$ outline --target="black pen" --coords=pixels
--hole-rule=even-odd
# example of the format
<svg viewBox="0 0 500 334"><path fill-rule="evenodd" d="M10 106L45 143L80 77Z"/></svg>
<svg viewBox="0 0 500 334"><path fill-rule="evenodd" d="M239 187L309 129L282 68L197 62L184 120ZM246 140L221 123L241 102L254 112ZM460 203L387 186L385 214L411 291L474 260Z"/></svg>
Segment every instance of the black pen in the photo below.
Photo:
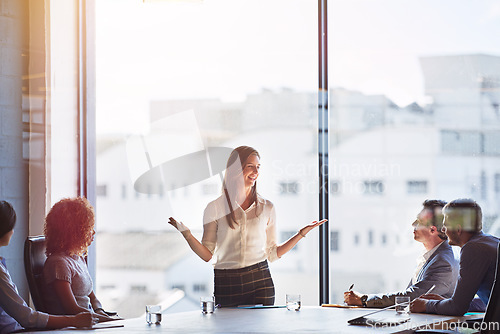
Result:
<svg viewBox="0 0 500 334"><path fill-rule="evenodd" d="M351 292L354 286L354 282L353 285L352 283L348 290L348 292ZM347 305L348 305L346 301L344 299L344 304Z"/></svg>

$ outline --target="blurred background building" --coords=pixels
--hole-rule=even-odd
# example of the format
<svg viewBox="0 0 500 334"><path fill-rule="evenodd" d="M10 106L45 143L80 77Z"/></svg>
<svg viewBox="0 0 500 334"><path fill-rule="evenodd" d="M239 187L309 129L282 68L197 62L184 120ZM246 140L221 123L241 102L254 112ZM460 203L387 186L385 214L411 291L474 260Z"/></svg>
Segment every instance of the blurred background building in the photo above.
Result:
<svg viewBox="0 0 500 334"><path fill-rule="evenodd" d="M430 198L449 200L465 196L475 198L483 207L485 231L500 235L499 209L500 205L500 57L484 55L428 56L420 59L425 80L425 90L433 102L424 107L414 102L402 108L383 95L369 95L338 88L330 91L332 117L330 181L332 300L341 303L343 291L353 282L364 291L396 291L406 287L414 269L416 256L424 249L413 238L411 225L424 200ZM124 314L127 306L141 304L126 302L131 296L150 297L149 303L164 301L177 311L176 303L188 300L182 309L197 309L197 298L214 290L212 268L193 254L179 233L165 222L172 215L187 223L201 238L203 209L209 201L219 196L221 185L217 176L189 186L157 194L136 192L128 168L116 169L112 165L128 166L126 149L127 137L123 136L110 143L110 138L103 138L103 147L98 156L98 241L98 286L99 296L109 298L111 304ZM211 146L235 147L241 143L251 143L261 154L262 169L258 184L260 193L277 206L279 239L284 242L303 225L317 217L314 202L318 187L314 119L316 94L283 89L250 95L240 103L226 103L214 99L153 101L150 107L152 126L149 136L170 130L154 127L155 122L192 109L204 143ZM314 232L280 260L271 264L278 300L287 292L296 289L296 277L300 277L305 303L313 304L317 289L316 275L319 265L308 250L318 248ZM178 290L184 293L183 299L172 293Z"/></svg>
<svg viewBox="0 0 500 334"><path fill-rule="evenodd" d="M500 30L500 8L496 0L467 2L422 0L399 2L384 0L328 1L330 184L318 185L318 45L317 2L297 0L250 0L156 1L124 0L0 0L0 199L12 202L19 216L11 245L0 250L23 299L29 299L22 258L25 237L43 233L43 219L52 205L64 197L87 196L97 211L97 236L87 256L97 295L107 309L115 309L124 317L141 316L146 304L161 304L168 313L198 309L199 296L212 294L212 267L195 256L179 233L166 223L169 215L180 219L201 237L203 211L207 203L219 195L222 170L208 168L209 153L162 177L169 182L138 182L144 174L163 164L215 148L233 148L240 145L252 145L260 151L262 166L258 191L277 205L279 240L285 240L305 224L318 218L318 187L329 188L331 302L342 302L342 292L354 282L356 291L381 292L404 289L413 273L416 258L424 249L412 239L411 225L424 199L472 197L484 208L484 230L498 236L500 202L500 44L492 43ZM283 304L285 293L301 293L304 305L319 305L318 231L314 231L280 260L270 265L276 288L276 303ZM182 181L174 172L184 172Z"/></svg>

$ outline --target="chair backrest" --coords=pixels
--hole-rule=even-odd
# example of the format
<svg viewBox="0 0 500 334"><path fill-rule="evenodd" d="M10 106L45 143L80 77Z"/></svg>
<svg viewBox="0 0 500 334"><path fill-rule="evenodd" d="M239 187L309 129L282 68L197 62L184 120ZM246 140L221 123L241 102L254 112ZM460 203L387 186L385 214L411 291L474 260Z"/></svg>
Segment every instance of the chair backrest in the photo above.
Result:
<svg viewBox="0 0 500 334"><path fill-rule="evenodd" d="M46 310L42 293L43 287L43 279L42 275L45 262L47 258L45 253L46 247L45 236L35 236L33 237L28 237L25 242L24 249L24 259L25 271L31 296L36 310L46 312Z"/></svg>
<svg viewBox="0 0 500 334"><path fill-rule="evenodd" d="M498 333L500 330L500 328L494 328L491 326L500 326L500 269L500 242L498 246L497 257L497 261L495 278L487 307L483 321L483 326L486 330L481 330L481 333ZM490 326L486 326L487 323Z"/></svg>

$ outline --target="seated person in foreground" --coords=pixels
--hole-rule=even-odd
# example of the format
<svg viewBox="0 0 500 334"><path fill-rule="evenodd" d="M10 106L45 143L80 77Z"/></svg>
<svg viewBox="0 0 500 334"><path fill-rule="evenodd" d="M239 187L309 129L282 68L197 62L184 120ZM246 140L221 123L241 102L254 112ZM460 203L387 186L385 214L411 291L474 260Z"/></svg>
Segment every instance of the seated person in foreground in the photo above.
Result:
<svg viewBox="0 0 500 334"><path fill-rule="evenodd" d="M46 239L46 253L48 257L44 265L43 274L46 287L44 298L49 311L55 314L76 314L83 311L91 311L95 313L100 322L118 319L110 316L115 314L104 311L100 302L96 297L93 291L93 283L84 258L88 248L92 242L95 234L94 227L95 218L93 209L87 199L78 197L79 198L65 198L54 205L48 214L45 221L44 232Z"/></svg>
<svg viewBox="0 0 500 334"><path fill-rule="evenodd" d="M448 237L450 244L461 247L460 257L459 276L455 290L450 299L438 294L429 294L415 300L411 306L411 312L421 312L461 316L471 309L471 305L477 303L474 299L476 293L483 304L487 305L495 277L498 241L497 237L482 233L482 212L480 206L474 201L470 199L457 199L447 204L443 210L444 216L443 229Z"/></svg>
<svg viewBox="0 0 500 334"><path fill-rule="evenodd" d="M446 202L438 200L426 200L423 204L423 208L412 225L414 229L413 234L415 240L422 243L426 251L421 257L415 272L406 289L402 291L385 294L372 294L368 295L353 291L348 291L344 293L344 301L349 305L355 305L376 308L382 308L395 304L395 297L402 296L409 296L411 300L425 293L435 284L434 291L445 296L451 296L454 290L457 278L458 270L458 264L454 257L451 246L448 244L446 235L440 231L440 228L443 217L441 212Z"/></svg>
<svg viewBox="0 0 500 334"><path fill-rule="evenodd" d="M68 327L91 327L94 322L93 317L89 311L70 316L55 316L33 310L28 306L18 293L17 288L12 280L5 263L4 258L0 257L0 334L9 333L26 328L31 328L42 329L47 328L54 329ZM0 201L0 247L7 246L10 242L11 238L14 233L14 229L17 218L15 211L9 202Z"/></svg>

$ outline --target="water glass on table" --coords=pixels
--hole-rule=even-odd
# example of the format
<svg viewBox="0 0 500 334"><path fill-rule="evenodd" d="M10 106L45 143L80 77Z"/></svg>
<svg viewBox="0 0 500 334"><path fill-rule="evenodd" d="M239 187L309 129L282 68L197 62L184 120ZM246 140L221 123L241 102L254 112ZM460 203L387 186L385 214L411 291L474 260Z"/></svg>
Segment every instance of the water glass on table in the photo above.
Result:
<svg viewBox="0 0 500 334"><path fill-rule="evenodd" d="M208 296L200 297L200 304L201 310L203 314L209 314L214 313L215 309L215 298L212 294L212 296Z"/></svg>
<svg viewBox="0 0 500 334"><path fill-rule="evenodd" d="M300 309L301 305L301 295L299 294L286 294L286 306L287 310L292 311L292 310L297 311Z"/></svg>
<svg viewBox="0 0 500 334"><path fill-rule="evenodd" d="M395 302L396 306L395 305L396 313L399 315L409 316L410 314L410 299L409 295L404 297L400 296L395 298Z"/></svg>
<svg viewBox="0 0 500 334"><path fill-rule="evenodd" d="M146 305L146 320L147 324L151 325L153 324L157 325L161 323L162 318L161 309L161 305Z"/></svg>

